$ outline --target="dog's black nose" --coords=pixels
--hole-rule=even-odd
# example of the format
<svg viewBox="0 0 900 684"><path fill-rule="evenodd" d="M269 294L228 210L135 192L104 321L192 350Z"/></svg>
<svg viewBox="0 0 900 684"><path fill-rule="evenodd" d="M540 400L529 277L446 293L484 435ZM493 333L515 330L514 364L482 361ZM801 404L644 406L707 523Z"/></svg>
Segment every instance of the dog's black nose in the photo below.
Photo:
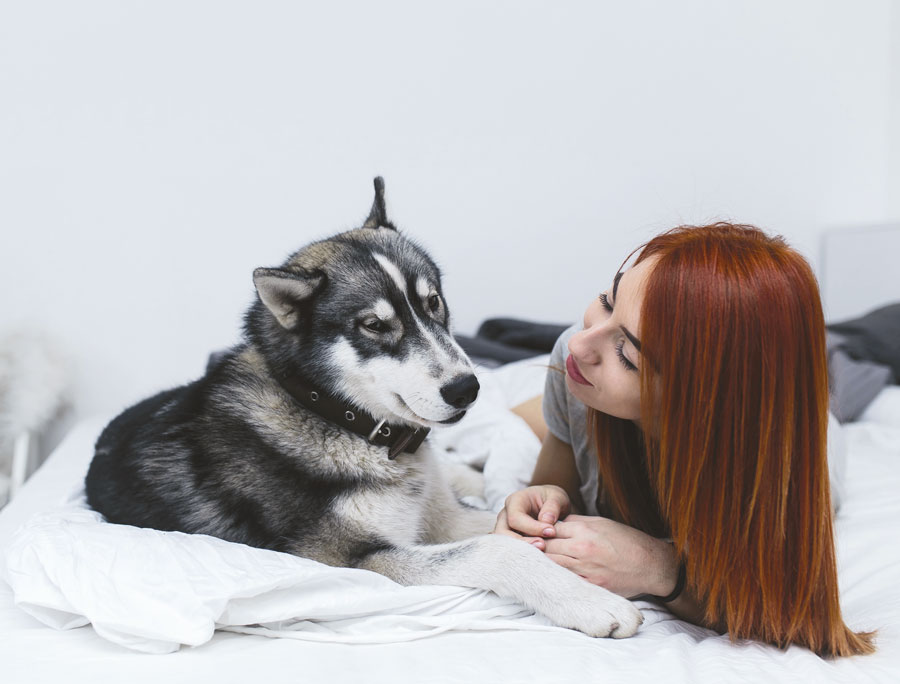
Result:
<svg viewBox="0 0 900 684"><path fill-rule="evenodd" d="M441 394L446 403L456 408L462 409L466 408L474 402L477 397L480 386L478 380L474 374L460 376L441 388Z"/></svg>

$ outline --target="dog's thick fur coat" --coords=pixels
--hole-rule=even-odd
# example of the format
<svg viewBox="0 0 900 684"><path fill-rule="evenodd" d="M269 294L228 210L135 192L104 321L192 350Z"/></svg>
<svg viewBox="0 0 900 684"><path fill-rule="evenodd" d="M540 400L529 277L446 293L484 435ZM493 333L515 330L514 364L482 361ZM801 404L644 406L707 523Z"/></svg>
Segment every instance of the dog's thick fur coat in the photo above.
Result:
<svg viewBox="0 0 900 684"><path fill-rule="evenodd" d="M624 637L633 634L643 619L631 602L593 585L557 565L527 543L490 533L495 516L460 504L427 441L416 451L388 459L387 449L339 427L298 404L279 379L297 377L377 419L401 425L432 427L460 419L478 392L470 361L452 338L437 266L422 249L399 233L386 217L380 179L376 179L376 201L364 226L306 246L276 269L256 269L253 277L259 296L245 317L245 341L194 383L161 393L130 408L114 419L99 438L86 482L89 503L110 522L211 535L249 545L291 553L328 564L374 570L404 584L446 584L483 588L517 599L559 624L596 636Z"/></svg>

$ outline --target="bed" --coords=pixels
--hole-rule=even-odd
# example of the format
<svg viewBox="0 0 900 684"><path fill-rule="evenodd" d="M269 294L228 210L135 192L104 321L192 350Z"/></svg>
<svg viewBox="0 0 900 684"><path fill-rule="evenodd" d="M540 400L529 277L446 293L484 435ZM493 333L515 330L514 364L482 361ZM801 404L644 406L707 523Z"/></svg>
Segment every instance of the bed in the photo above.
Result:
<svg viewBox="0 0 900 684"><path fill-rule="evenodd" d="M842 426L848 453L845 497L836 525L843 612L848 625L857 630L878 629L877 654L829 662L798 646L784 651L752 642L733 644L727 638L684 622L651 603L640 603L646 621L635 637L623 640L594 639L549 625L543 618L487 592L453 587L404 588L366 571L327 568L301 559L215 540L127 528L119 538L106 535L102 522L84 508L81 487L96 436L111 416L81 420L0 517L0 635L0 656L5 682L190 681L252 681L289 677L312 681L416 682L427 681L551 682L560 681L737 681L900 682L900 450L900 385L883 388L857 421ZM482 505L496 508L505 493L526 480L537 451L537 440L507 407L541 391L546 356L479 371L484 388L477 412L434 439L446 458L483 466L486 483Z"/></svg>

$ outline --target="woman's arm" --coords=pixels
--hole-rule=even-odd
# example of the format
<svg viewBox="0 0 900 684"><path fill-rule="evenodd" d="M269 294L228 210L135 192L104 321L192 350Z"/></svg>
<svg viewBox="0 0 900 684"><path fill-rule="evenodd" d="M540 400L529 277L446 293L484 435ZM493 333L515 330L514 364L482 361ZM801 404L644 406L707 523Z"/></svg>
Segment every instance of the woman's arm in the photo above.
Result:
<svg viewBox="0 0 900 684"><path fill-rule="evenodd" d="M571 445L561 440L550 432L543 416L543 395L538 395L510 409L514 413L523 419L541 441L542 445L531 481L531 485L556 485L565 490L577 511L585 510L580 494L580 478L577 470L574 453Z"/></svg>
<svg viewBox="0 0 900 684"><path fill-rule="evenodd" d="M674 590L677 579L679 564L673 544L660 539L652 538L656 544L655 565L658 569L658 575L659 579L653 590L645 592L657 596L667 596ZM715 629L706 623L703 605L687 586L677 598L669 602L661 604L680 618L691 623Z"/></svg>
<svg viewBox="0 0 900 684"><path fill-rule="evenodd" d="M572 447L558 438L547 430L531 481L531 485L555 485L561 487L566 492L572 505L572 510L578 512L583 511L585 507L580 492L580 479L576 466L575 457Z"/></svg>
<svg viewBox="0 0 900 684"><path fill-rule="evenodd" d="M664 540L656 538L634 528L607 518L591 516L570 515L555 525L555 536L544 539L546 555L560 565L569 569L592 583L628 598L649 598L644 595L667 596L674 590L678 578L679 563L672 544ZM696 624L705 625L702 603L685 588L675 600L663 604L679 617Z"/></svg>
<svg viewBox="0 0 900 684"><path fill-rule="evenodd" d="M539 539L532 537L525 537L559 564L572 569L588 580L629 597L642 594L666 596L673 591L677 580L679 564L672 544L611 520L570 515L565 521L574 522L580 519L596 522L602 529L600 536L611 542L604 551L601 546L591 545L586 528L576 535L574 549L587 550L590 556L606 556L607 564L611 563L610 548L630 549L631 560L624 563L624 574L630 576L623 582L621 576L617 580L602 563L602 559L592 558L594 564L587 564L575 557L551 553L559 550L560 537ZM585 509L580 493L580 480L572 447L549 432L540 411L541 397L536 397L512 409L518 415L523 418L542 440L542 446L531 482L532 486L556 485L565 491L575 512ZM705 626L703 605L686 587L678 598L663 605L680 618L692 623ZM567 543L564 547L574 554L573 545ZM597 568L597 560L601 560L601 567ZM555 529L566 529L557 524Z"/></svg>
<svg viewBox="0 0 900 684"><path fill-rule="evenodd" d="M547 426L543 416L543 395L538 395L510 409L515 414L522 418L529 426L541 442L543 442L548 432Z"/></svg>
<svg viewBox="0 0 900 684"><path fill-rule="evenodd" d="M574 506L582 506L579 490L579 480L573 452L569 445L548 432L543 442L532 480L533 485L510 495L498 515L494 532L520 538L544 550L544 535L548 533L551 537L554 531L553 525L572 511Z"/></svg>

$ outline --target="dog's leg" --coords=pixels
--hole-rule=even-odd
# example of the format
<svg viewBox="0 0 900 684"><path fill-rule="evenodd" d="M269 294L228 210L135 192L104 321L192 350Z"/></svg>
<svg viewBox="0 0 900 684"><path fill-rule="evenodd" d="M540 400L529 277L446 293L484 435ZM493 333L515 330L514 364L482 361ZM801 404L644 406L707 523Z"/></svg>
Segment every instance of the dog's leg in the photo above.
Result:
<svg viewBox="0 0 900 684"><path fill-rule="evenodd" d="M484 497L484 475L466 464L444 461L440 465L440 469L444 478L458 497Z"/></svg>
<svg viewBox="0 0 900 684"><path fill-rule="evenodd" d="M423 542L433 544L457 541L490 533L494 528L496 517L494 513L469 507L459 502L450 484L442 480L436 480L425 496L425 508L423 512Z"/></svg>
<svg viewBox="0 0 900 684"><path fill-rule="evenodd" d="M438 513L429 513L424 523L425 529L423 542L434 544L457 541L488 534L493 530L496 520L496 515L491 512L467 507L453 500L452 506L441 506Z"/></svg>
<svg viewBox="0 0 900 684"><path fill-rule="evenodd" d="M544 615L557 625L578 630L591 636L620 638L633 635L644 618L630 601L592 584L554 563L535 548L518 540L499 535L485 535L460 542L430 546L418 546L380 550L364 558L358 566L377 572L405 585L426 584L456 585L491 590L501 596L516 599L528 607Z"/></svg>

